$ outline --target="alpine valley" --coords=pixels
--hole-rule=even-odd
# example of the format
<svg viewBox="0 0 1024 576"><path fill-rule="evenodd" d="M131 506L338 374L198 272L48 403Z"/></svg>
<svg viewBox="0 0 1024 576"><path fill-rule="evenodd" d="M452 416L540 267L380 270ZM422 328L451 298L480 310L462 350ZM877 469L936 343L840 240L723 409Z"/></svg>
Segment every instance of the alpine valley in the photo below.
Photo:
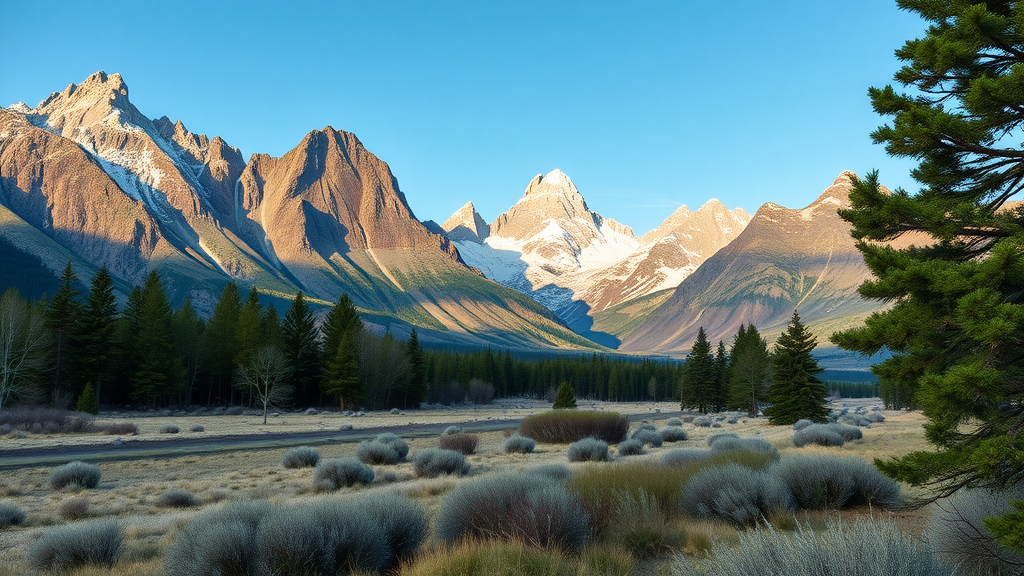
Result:
<svg viewBox="0 0 1024 576"><path fill-rule="evenodd" d="M742 323L754 323L770 337L783 329L795 306L822 343L830 332L853 325L881 306L858 296L855 288L870 275L837 209L846 206L853 173L842 173L811 205L798 211L767 203L753 215L711 199L694 211L683 205L653 230L639 237L627 226L593 212L567 174L555 169L530 181L522 198L488 225L470 202L441 225L416 219L387 164L367 150L355 135L329 127L311 132L280 159L257 153L247 158L221 138L192 133L179 121L147 117L130 102L128 87L119 75L99 72L31 107L21 103L0 110L0 287L13 286L34 297L51 290L68 261L81 279L106 266L123 295L156 269L176 302L189 298L198 310L208 312L223 287L232 280L244 287L254 285L269 299L288 299L300 290L325 307L347 292L369 326L402 334L415 326L424 341L465 346L494 346L525 350L561 349L678 355L688 349L701 325L713 341L729 340Z"/></svg>

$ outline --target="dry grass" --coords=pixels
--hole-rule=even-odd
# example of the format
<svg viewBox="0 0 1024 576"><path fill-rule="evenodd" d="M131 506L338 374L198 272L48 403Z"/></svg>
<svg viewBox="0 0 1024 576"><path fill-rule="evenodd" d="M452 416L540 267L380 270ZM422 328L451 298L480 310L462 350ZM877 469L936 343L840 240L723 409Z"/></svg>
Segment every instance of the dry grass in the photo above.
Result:
<svg viewBox="0 0 1024 576"><path fill-rule="evenodd" d="M98 464L104 476L99 488L88 492L91 518L112 517L128 522L126 541L128 561L119 562L112 572L84 571L75 574L161 574L160 558L178 526L202 510L231 499L258 497L277 503L297 503L312 499L313 469L282 469L281 460L289 447L238 452L213 453L166 459L143 459ZM200 434L187 431L199 421L205 428L204 439L224 434L332 430L347 422L359 428L420 423L460 422L471 428L473 421L519 417L548 410L548 403L529 401L496 401L494 405L453 410L408 411L404 414L373 413L357 418L345 418L337 414L317 415L282 414L263 428L259 416L147 417L134 414L117 414L96 422L132 420L139 426L139 436L123 439L126 443L138 438L171 440ZM807 447L797 450L789 444L792 428L768 426L764 419L740 418L737 424L722 423L722 428L699 428L684 423L689 440L649 449L647 455L630 457L629 464L657 463L663 453L674 449L705 447L708 435L728 431L743 437L756 435L774 444L782 453L827 454L857 457L869 461L925 448L921 413L885 411L886 421L863 429L864 439L848 442L841 448ZM63 501L86 493L54 492L45 485L50 466L4 471L0 495L28 512L27 526L0 531L0 557L11 560L0 564L0 576L26 574L23 551L45 526L63 523L58 509ZM531 469L544 464L567 464L565 446L539 443L532 454L506 454L504 431L480 432L476 453L466 458L472 467L470 478L496 473ZM386 467L396 475L394 483L340 489L337 498L374 490L398 489L422 504L431 515L444 495L464 479L457 477L415 479L410 461ZM717 541L736 541L736 530L720 524L672 518L670 529L685 534L685 544L677 542L684 552L697 554ZM93 435L3 439L5 447L67 443L110 442L110 436ZM585 402L580 409L600 409L627 414L678 411L678 404L621 404ZM201 505L187 510L157 508L157 499L172 487L193 491ZM874 515L890 518L913 533L920 533L927 516L921 512L880 513L876 508ZM331 443L318 446L323 458L354 457L357 443ZM412 455L437 445L437 437L406 437ZM799 521L821 522L836 513L800 513ZM176 423L183 431L175 436L157 433L160 424ZM871 513L864 507L838 513L843 518ZM655 426L665 426L669 416L650 419ZM568 464L578 474L587 469L587 464ZM851 408L867 401L846 401ZM913 497L913 490L904 486L905 495ZM615 463L588 466L619 466Z"/></svg>

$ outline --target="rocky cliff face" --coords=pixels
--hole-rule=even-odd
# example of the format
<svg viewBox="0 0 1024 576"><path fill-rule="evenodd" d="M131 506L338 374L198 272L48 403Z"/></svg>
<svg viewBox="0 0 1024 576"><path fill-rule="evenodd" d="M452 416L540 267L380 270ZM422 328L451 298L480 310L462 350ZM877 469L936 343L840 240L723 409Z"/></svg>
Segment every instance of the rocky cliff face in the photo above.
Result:
<svg viewBox="0 0 1024 576"><path fill-rule="evenodd" d="M810 206L796 210L769 203L760 208L739 236L704 262L695 272L684 279L667 300L650 313L646 320L622 336L624 349L667 352L678 352L690 348L699 328L703 326L710 339L728 341L743 323L754 323L762 333L776 333L784 329L794 309L799 309L802 319L825 334L859 320L879 307L879 303L862 299L855 290L870 275L850 233L850 225L838 216L837 209L847 206L852 173L844 172Z"/></svg>
<svg viewBox="0 0 1024 576"><path fill-rule="evenodd" d="M229 279L285 298L300 290L328 304L344 292L351 295L369 322L400 333L410 325L420 326L423 339L519 347L592 346L553 319L552 314L527 298L489 281L467 266L446 237L428 230L414 217L388 165L365 149L355 135L329 127L309 133L297 147L280 158L254 154L246 164L240 151L219 138L192 133L179 121L146 118L129 100L127 86L119 75L99 73L46 99L33 109L22 103L0 111L0 237L27 254L37 256L56 274L70 258L84 278L103 265L126 287L139 282L154 268L165 277L178 301L190 295L200 307L209 306Z"/></svg>
<svg viewBox="0 0 1024 576"><path fill-rule="evenodd" d="M454 241L468 241L482 243L489 235L489 226L475 209L473 202L468 202L443 223L439 227L447 237Z"/></svg>

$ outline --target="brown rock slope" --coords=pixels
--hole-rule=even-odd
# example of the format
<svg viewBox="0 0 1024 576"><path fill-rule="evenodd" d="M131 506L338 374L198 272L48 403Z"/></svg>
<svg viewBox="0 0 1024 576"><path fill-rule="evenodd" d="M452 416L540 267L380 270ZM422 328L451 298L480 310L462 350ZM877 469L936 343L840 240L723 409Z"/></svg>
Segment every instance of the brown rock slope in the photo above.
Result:
<svg viewBox="0 0 1024 576"><path fill-rule="evenodd" d="M701 325L713 341L731 339L742 323L753 323L762 332L771 335L783 330L795 308L799 309L802 318L821 338L836 330L852 325L880 307L878 302L863 299L855 290L870 274L850 234L850 225L838 216L836 209L847 206L852 173L844 172L809 206L801 210L793 210L769 203L761 207L741 234L704 263L681 283L670 296L641 323L627 327L628 332L621 335L623 349L638 351L679 352L689 349Z"/></svg>

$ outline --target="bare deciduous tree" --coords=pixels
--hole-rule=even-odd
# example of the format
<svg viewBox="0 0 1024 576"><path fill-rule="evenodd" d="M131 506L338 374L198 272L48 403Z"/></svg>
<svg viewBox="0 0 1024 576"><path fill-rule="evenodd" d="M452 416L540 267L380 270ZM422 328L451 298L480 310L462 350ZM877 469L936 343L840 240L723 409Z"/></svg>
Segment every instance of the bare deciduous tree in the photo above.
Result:
<svg viewBox="0 0 1024 576"><path fill-rule="evenodd" d="M236 371L235 386L240 389L249 391L263 407L264 424L266 424L268 410L271 405L279 406L291 400L292 388L287 382L290 371L284 355L276 346L264 346L256 351L246 365L240 365Z"/></svg>
<svg viewBox="0 0 1024 576"><path fill-rule="evenodd" d="M46 368L49 336L42 313L33 310L31 306L19 296L14 289L10 289L0 297L0 409L4 408L13 399L31 400L38 396L38 391L34 386L33 378Z"/></svg>

